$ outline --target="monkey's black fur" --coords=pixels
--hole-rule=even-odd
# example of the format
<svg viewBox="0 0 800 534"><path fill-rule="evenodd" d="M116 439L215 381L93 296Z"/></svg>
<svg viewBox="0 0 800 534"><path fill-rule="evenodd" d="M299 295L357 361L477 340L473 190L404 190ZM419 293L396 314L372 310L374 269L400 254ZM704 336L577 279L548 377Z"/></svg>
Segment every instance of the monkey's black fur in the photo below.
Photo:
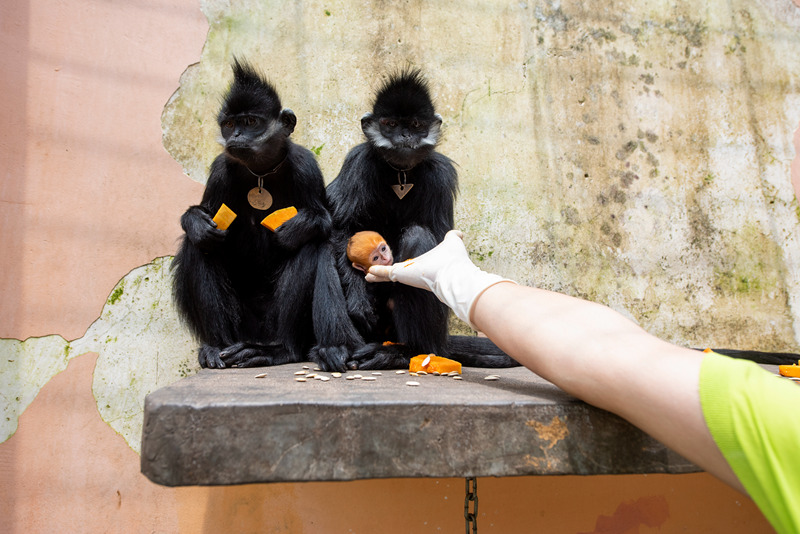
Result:
<svg viewBox="0 0 800 534"><path fill-rule="evenodd" d="M234 62L234 79L218 115L225 150L213 162L201 203L188 209L180 219L185 235L172 264L174 300L181 315L201 344L198 357L201 367L251 367L301 361L309 357L326 370L344 370L348 353L363 342L346 314L344 299L329 244L331 221L321 172L311 152L288 139L297 122L293 111L282 107L276 90L247 63ZM296 207L299 213L273 232L259 224L270 212L290 206ZM263 187L272 194L273 204L264 211L248 204L248 192L259 184L256 175L263 176ZM218 229L212 218L223 202L238 215L227 230Z"/></svg>
<svg viewBox="0 0 800 534"><path fill-rule="evenodd" d="M447 308L428 292L399 284L384 283L367 284L362 273L353 268L346 256L346 240L357 231L370 230L380 233L395 253L395 262L418 256L437 245L454 225L454 203L457 192L457 173L451 160L436 151L442 120L435 112L426 81L418 70L409 70L391 76L377 92L371 111L360 120L367 141L353 148L346 157L339 174L326 190L333 210L334 234L332 241L350 316L367 343L353 354L347 366L367 369L405 367L411 357L421 353L432 353L457 359L465 365L487 367L501 367L518 365L486 338L463 336L448 336ZM401 200L391 187L402 184L404 176L412 187ZM389 340L403 343L384 347L381 342ZM394 303L392 310L386 303L391 299Z"/></svg>

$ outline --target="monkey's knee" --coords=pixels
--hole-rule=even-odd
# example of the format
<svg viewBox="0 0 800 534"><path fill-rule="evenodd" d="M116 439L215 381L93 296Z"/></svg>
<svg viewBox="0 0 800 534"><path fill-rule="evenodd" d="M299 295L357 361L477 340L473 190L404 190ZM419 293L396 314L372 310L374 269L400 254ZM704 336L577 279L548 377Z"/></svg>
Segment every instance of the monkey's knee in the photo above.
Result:
<svg viewBox="0 0 800 534"><path fill-rule="evenodd" d="M428 229L424 227L415 225L409 227L404 230L400 238L400 258L404 260L418 256L432 249L438 244L432 232Z"/></svg>

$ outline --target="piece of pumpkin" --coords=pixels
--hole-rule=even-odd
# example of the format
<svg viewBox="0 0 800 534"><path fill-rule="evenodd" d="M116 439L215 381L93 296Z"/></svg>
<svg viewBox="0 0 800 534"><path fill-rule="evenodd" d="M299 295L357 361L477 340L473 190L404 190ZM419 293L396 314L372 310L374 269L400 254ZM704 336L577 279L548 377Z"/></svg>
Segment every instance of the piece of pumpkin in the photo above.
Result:
<svg viewBox="0 0 800 534"><path fill-rule="evenodd" d="M280 209L273 212L266 217L261 222L262 225L274 232L279 227L288 220L297 215L297 209L293 206L291 206L286 208Z"/></svg>
<svg viewBox="0 0 800 534"><path fill-rule="evenodd" d="M787 377L795 377L800 378L800 359L797 364L789 365L779 365L779 375Z"/></svg>
<svg viewBox="0 0 800 534"><path fill-rule="evenodd" d="M218 228L222 230L226 230L237 216L237 214L230 209L227 205L223 203L213 218L213 220L216 224Z"/></svg>
<svg viewBox="0 0 800 534"><path fill-rule="evenodd" d="M445 374L454 371L461 374L462 367L459 362L446 358L437 356L432 354L421 354L410 359L409 372L415 372L424 371L430 373L437 372L441 374ZM423 365L429 357L427 364Z"/></svg>

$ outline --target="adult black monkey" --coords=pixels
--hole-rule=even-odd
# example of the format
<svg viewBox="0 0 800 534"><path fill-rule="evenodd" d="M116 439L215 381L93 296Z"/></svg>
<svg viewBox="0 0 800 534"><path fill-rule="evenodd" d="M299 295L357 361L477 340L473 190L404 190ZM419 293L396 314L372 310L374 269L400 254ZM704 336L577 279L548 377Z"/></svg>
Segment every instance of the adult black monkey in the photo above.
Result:
<svg viewBox="0 0 800 534"><path fill-rule="evenodd" d="M275 88L246 63L233 62L234 78L218 116L224 150L213 162L201 203L188 209L180 219L185 235L173 263L173 295L179 311L201 344L198 354L201 367L222 368L228 366L251 367L301 361L308 356L326 370L345 370L345 360L354 347L364 343L345 312L345 302L328 241L332 225L322 175L311 152L288 139L296 124L295 113L283 108ZM297 214L272 232L260 223L270 212L291 206L297 208ZM218 228L212 218L224 202L237 216L226 231Z"/></svg>
<svg viewBox="0 0 800 534"><path fill-rule="evenodd" d="M377 93L372 112L362 116L361 123L367 141L353 148L346 157L339 174L327 188L333 211L335 255L347 302L347 309L355 325L368 343L354 353L347 365L352 368L390 368L407 366L410 358L420 353L434 353L454 358L468 366L501 367L517 364L486 338L447 335L447 308L430 293L398 284L367 284L362 273L353 269L346 255L346 242L355 232L369 230L381 233L394 253L397 262L420 255L438 244L454 223L454 202L457 191L457 173L451 160L435 150L443 119L435 112L426 81L418 70L409 70L391 76ZM387 339L401 344L382 345ZM391 298L393 306L386 305Z"/></svg>

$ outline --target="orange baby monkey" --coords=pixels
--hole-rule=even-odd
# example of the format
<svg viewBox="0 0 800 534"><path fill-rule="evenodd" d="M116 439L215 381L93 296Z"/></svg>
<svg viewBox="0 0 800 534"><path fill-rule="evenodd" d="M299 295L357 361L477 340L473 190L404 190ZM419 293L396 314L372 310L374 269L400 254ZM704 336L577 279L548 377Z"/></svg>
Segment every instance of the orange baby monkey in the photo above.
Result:
<svg viewBox="0 0 800 534"><path fill-rule="evenodd" d="M347 246L347 257L352 263L353 267L366 273L371 265L393 265L393 256L390 248L384 239L379 233L372 231L362 231L354 234L349 240Z"/></svg>

